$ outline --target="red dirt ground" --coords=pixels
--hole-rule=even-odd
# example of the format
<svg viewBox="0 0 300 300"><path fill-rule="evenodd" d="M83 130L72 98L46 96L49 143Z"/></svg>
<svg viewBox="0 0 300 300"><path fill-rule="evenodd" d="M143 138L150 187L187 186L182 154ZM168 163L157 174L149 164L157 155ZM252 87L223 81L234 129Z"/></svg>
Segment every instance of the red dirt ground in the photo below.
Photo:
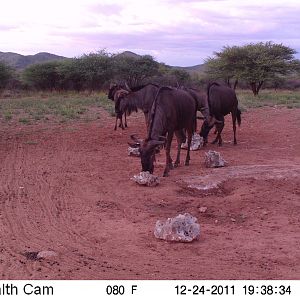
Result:
<svg viewBox="0 0 300 300"><path fill-rule="evenodd" d="M161 185L153 188L139 186L129 178L140 171L140 159L127 156L127 142L131 133L138 133L144 137L145 129L143 115L129 117L129 129L113 131L114 119L104 113L100 120L87 123L12 125L2 124L0 131L0 158L1 162L0 185L0 279L300 279L300 178L299 174L300 162L300 111L281 108L265 108L246 111L242 116L242 127L237 131L238 145L234 146L228 142L232 138L231 121L227 118L223 135L224 145L220 149L216 144L191 153L191 163L189 167L182 166L170 172L170 177L161 179ZM183 180L188 181L190 177L226 172L227 168L211 170L204 167L204 152L210 149L220 151L229 164L228 168L254 166L258 169L264 166L271 166L273 170L283 170L282 176L272 177L267 171L260 178L240 176L226 179L221 189L206 194L186 187ZM187 211L197 217L201 228L200 238L192 243L176 243L156 239L153 234L156 220L174 216ZM57 256L36 260L29 253L46 250L56 251ZM165 161L163 153L157 156L155 174L162 176ZM206 212L200 212L199 207L208 207Z"/></svg>

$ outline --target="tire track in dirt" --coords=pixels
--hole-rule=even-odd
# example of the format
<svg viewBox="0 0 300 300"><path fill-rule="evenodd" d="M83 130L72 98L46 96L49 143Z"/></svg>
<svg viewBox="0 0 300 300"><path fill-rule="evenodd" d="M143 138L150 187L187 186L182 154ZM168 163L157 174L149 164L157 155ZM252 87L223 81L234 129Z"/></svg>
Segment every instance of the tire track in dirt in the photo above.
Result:
<svg viewBox="0 0 300 300"><path fill-rule="evenodd" d="M31 277L39 279L39 269L47 270L51 274L53 268L59 270L60 265L64 264L64 269L69 269L69 274L78 272L80 268L85 267L85 275L91 277L95 270L91 270L90 263L104 271L112 269L122 271L122 266L111 267L107 261L94 261L93 256L101 254L101 241L107 242L107 237L98 239L88 234L87 229L84 233L80 221L85 212L84 223L92 212L91 203L83 204L82 199L91 197L96 199L91 191L96 187L86 185L91 177L90 171L93 167L93 162L90 157L86 157L90 162L82 162L82 158L77 161L76 156L80 156L75 144L78 142L67 136L64 140L54 139L51 132L51 142L35 137L36 145L27 145L26 141L30 136L23 139L18 138L9 144L10 148L3 162L1 174L9 174L1 178L1 194L6 195L2 208L6 231L5 242L2 247L10 257L6 261L13 261L13 264L4 266L2 272L5 278L11 278L13 274L19 273L23 275L19 279ZM21 253L41 250L53 250L62 256L47 263L27 261ZM106 163L106 169L110 170L110 165ZM109 208L109 214L111 214L111 208ZM118 206L114 207L120 210Z"/></svg>
<svg viewBox="0 0 300 300"><path fill-rule="evenodd" d="M45 250L45 244L52 250L59 252L71 251L80 247L84 246L88 247L88 240L74 229L71 225L68 203L73 197L68 182L68 178L65 177L67 167L71 159L67 154L66 148L64 142L62 142L56 152L55 161L46 165L42 162L34 161L31 156L37 155L39 159L43 156L47 156L47 153L31 153L32 147L24 146L24 144L15 141L11 146L6 157L2 161L2 170L1 174L7 174L7 176L2 176L1 185L2 211L4 226L7 232L2 235L5 243L2 247L12 258L15 262L20 261L24 262L24 258L19 254L25 251L36 251ZM10 269L9 265L5 265L2 271L5 272L5 277L8 278L16 271L14 268ZM25 277L31 273L24 263L23 266ZM76 261L76 257L70 260L70 265ZM48 172L52 176L45 176ZM63 242L67 240L68 246Z"/></svg>

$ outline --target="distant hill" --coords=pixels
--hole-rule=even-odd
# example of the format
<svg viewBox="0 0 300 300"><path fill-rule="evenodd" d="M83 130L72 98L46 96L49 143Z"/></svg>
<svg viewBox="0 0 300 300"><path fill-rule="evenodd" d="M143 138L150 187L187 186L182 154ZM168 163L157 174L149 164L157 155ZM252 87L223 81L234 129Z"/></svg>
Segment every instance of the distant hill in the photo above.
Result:
<svg viewBox="0 0 300 300"><path fill-rule="evenodd" d="M171 66L167 65L169 67L178 69L182 69L190 73L203 73L205 69L205 64L199 64L199 65L184 67L175 66ZM138 58L142 55L139 55L133 52L129 51L124 51L124 52L117 54L116 57L129 57Z"/></svg>
<svg viewBox="0 0 300 300"><path fill-rule="evenodd" d="M196 72L201 73L205 71L205 64L199 64L199 65L184 67L173 66L175 67L173 68L183 69L187 71L188 72Z"/></svg>
<svg viewBox="0 0 300 300"><path fill-rule="evenodd" d="M0 52L0 60L5 62L18 70L24 69L30 65L37 63L66 59L66 57L60 56L53 54L45 52L41 52L34 55L23 55L11 52ZM204 72L205 66L204 64L200 64L198 65L185 67L171 66L168 67L174 68L181 69L185 70L190 73L200 73ZM116 57L130 57L137 58L141 56L141 55L135 53L130 51L125 51L116 55Z"/></svg>
<svg viewBox="0 0 300 300"><path fill-rule="evenodd" d="M122 57L120 58L127 57L138 58L142 56L140 55L139 55L133 52L129 51L126 51L116 54L116 57Z"/></svg>
<svg viewBox="0 0 300 300"><path fill-rule="evenodd" d="M30 65L37 63L42 63L42 62L58 60L66 59L66 57L60 56L45 52L41 52L34 55L23 55L11 52L0 52L0 61L4 61L5 62L9 65L15 68L20 70L25 68Z"/></svg>

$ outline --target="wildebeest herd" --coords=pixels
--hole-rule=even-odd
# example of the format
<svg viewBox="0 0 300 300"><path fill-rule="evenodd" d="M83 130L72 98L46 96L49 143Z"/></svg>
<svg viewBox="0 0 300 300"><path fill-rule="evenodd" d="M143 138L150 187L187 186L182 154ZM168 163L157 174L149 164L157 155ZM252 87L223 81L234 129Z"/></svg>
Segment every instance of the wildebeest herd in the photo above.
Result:
<svg viewBox="0 0 300 300"><path fill-rule="evenodd" d="M114 129L116 130L119 122L119 126L123 129L127 126L126 116L139 109L144 112L147 130L147 137L143 140L134 135L130 136L134 142L130 145L139 149L141 159L142 171L148 171L153 174L154 168L155 154L162 145L165 145L166 157L166 163L163 176L168 176L169 170L179 165L180 161L180 156L181 144L187 140L188 147L185 161L185 165L189 165L190 155L190 147L192 136L197 128L197 111L201 112L203 121L200 132L205 144L207 143L209 131L215 126L215 132L217 135L213 143L218 143L221 147L222 143L221 133L224 127L224 116L231 113L233 126L234 140L234 144L237 144L236 135L236 120L241 125L241 112L238 108L238 102L235 91L228 87L213 82L208 85L205 92L197 89L181 87L177 88L156 85L151 83L141 86L133 88L116 84L111 84L108 94L108 98L114 101L115 105L116 120ZM170 155L171 143L175 133L177 141L177 155L174 165ZM123 125L123 115L126 119Z"/></svg>

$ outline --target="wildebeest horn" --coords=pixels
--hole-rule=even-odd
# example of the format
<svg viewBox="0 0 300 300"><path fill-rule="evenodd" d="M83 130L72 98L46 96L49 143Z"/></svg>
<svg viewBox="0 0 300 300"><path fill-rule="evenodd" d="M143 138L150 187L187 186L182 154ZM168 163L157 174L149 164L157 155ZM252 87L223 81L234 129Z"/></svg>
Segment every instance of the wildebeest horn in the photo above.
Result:
<svg viewBox="0 0 300 300"><path fill-rule="evenodd" d="M139 144L142 144L143 142L143 140L137 137L136 134L132 134L131 136L130 134L131 139L135 142Z"/></svg>
<svg viewBox="0 0 300 300"><path fill-rule="evenodd" d="M217 124L221 124L224 122L222 121L217 120L214 116L209 116L207 121L209 126L211 127L212 126L216 123Z"/></svg>
<svg viewBox="0 0 300 300"><path fill-rule="evenodd" d="M151 147L155 147L165 144L165 141L151 140L149 143Z"/></svg>
<svg viewBox="0 0 300 300"><path fill-rule="evenodd" d="M137 143L132 143L128 142L128 145L133 148L139 148L140 147L140 143L135 142Z"/></svg>
<svg viewBox="0 0 300 300"><path fill-rule="evenodd" d="M215 123L218 124L223 124L223 121L222 121L215 119Z"/></svg>
<svg viewBox="0 0 300 300"><path fill-rule="evenodd" d="M128 94L129 92L125 90L121 89L122 90L118 90L115 94L116 99L120 99L119 98L124 96Z"/></svg>
<svg viewBox="0 0 300 300"><path fill-rule="evenodd" d="M128 91L131 91L131 89L126 81L125 82L125 86Z"/></svg>

